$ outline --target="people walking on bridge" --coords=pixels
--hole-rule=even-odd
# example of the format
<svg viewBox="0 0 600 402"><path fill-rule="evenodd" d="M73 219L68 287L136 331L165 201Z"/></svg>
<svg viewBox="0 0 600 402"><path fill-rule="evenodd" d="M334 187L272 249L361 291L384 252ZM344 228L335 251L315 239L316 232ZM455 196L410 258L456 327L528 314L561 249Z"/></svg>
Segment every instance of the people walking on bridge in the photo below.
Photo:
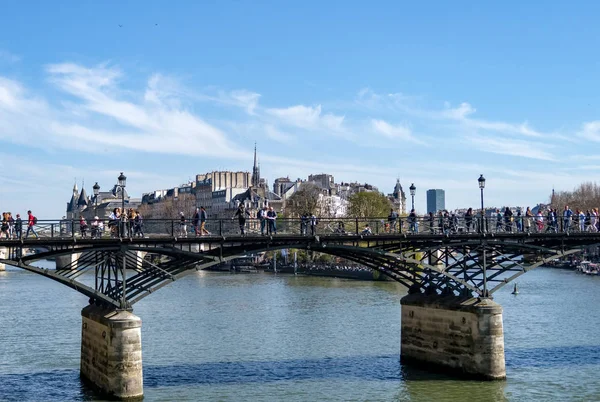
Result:
<svg viewBox="0 0 600 402"><path fill-rule="evenodd" d="M17 239L21 239L22 235L22 220L19 213L18 215L17 213L16 218L14 225L14 230L15 236Z"/></svg>
<svg viewBox="0 0 600 402"><path fill-rule="evenodd" d="M570 228L573 212L569 207L568 205L565 205L563 213L563 232L568 233Z"/></svg>
<svg viewBox="0 0 600 402"><path fill-rule="evenodd" d="M91 228L91 237L92 239L96 239L101 237L99 226L100 222L98 216L94 216L94 218L91 222L90 224Z"/></svg>
<svg viewBox="0 0 600 402"><path fill-rule="evenodd" d="M520 207L517 211L516 217L515 219L517 232L523 232L523 219Z"/></svg>
<svg viewBox="0 0 600 402"><path fill-rule="evenodd" d="M508 232L512 232L513 220L513 214L510 208L506 206L504 213L505 231Z"/></svg>
<svg viewBox="0 0 600 402"><path fill-rule="evenodd" d="M361 235L371 235L373 234L371 229L368 223L364 226L366 227L361 231Z"/></svg>
<svg viewBox="0 0 600 402"><path fill-rule="evenodd" d="M526 208L525 217L525 230L528 234L529 233L531 229L531 225L533 216L533 214L531 211L530 207L528 207Z"/></svg>
<svg viewBox="0 0 600 402"><path fill-rule="evenodd" d="M502 231L503 219L500 209L496 209L496 232L500 232Z"/></svg>
<svg viewBox="0 0 600 402"><path fill-rule="evenodd" d="M586 217L584 212L582 211L584 210L578 210L578 219L580 233L585 231L585 219Z"/></svg>
<svg viewBox="0 0 600 402"><path fill-rule="evenodd" d="M88 225L84 217L81 214L79 223L80 229L80 234L82 238L86 238L87 237L87 233Z"/></svg>
<svg viewBox="0 0 600 402"><path fill-rule="evenodd" d="M133 236L135 237L139 237L143 238L144 237L143 226L143 218L139 211L135 209L134 214L134 221L133 223L134 227L134 231Z"/></svg>
<svg viewBox="0 0 600 402"><path fill-rule="evenodd" d="M179 217L179 229L178 236L181 237L187 237L187 228L186 219L184 213L181 211L180 210Z"/></svg>
<svg viewBox="0 0 600 402"><path fill-rule="evenodd" d="M200 215L200 208L196 208L193 216L192 223L194 230L194 232L195 236L199 236L200 232L199 233Z"/></svg>
<svg viewBox="0 0 600 402"><path fill-rule="evenodd" d="M245 236L246 217L250 217L250 213L249 211L245 209L244 204L240 204L235 214L232 218L233 220L236 216L238 219L238 223L240 228L241 236Z"/></svg>
<svg viewBox="0 0 600 402"><path fill-rule="evenodd" d="M546 232L556 232L556 215L552 208L549 208L548 212L547 213L547 223Z"/></svg>
<svg viewBox="0 0 600 402"><path fill-rule="evenodd" d="M309 222L309 216L311 216L307 213L303 213L300 218L300 234L304 236L307 234L307 229Z"/></svg>
<svg viewBox="0 0 600 402"><path fill-rule="evenodd" d="M14 237L14 219L11 212L8 212L8 221L9 229L8 227L9 233L9 237L12 238Z"/></svg>
<svg viewBox="0 0 600 402"><path fill-rule="evenodd" d="M210 233L206 228L207 217L207 213L204 206L200 206L200 235L210 235Z"/></svg>
<svg viewBox="0 0 600 402"><path fill-rule="evenodd" d="M398 216L397 212L396 212L392 209L391 208L390 213L388 216L389 232L392 233L396 231L396 228Z"/></svg>
<svg viewBox="0 0 600 402"><path fill-rule="evenodd" d="M37 223L37 218L32 214L31 210L27 210L28 218L28 225L26 233L25 238L28 238L30 232L34 235L35 235L36 239L39 239L39 237L35 230L35 227L34 227Z"/></svg>
<svg viewBox="0 0 600 402"><path fill-rule="evenodd" d="M411 209L408 219L409 225L409 231L414 234L418 234L418 221L416 213L414 209Z"/></svg>
<svg viewBox="0 0 600 402"><path fill-rule="evenodd" d="M265 207L259 209L257 213L257 217L259 221L261 235L264 236L267 222L267 218L268 210L266 206L263 206ZM306 227L305 230L304 234L306 234Z"/></svg>
<svg viewBox="0 0 600 402"><path fill-rule="evenodd" d="M473 212L472 208L468 208L468 209L465 214L464 218L465 222L466 232L469 233L470 231L473 220Z"/></svg>
<svg viewBox="0 0 600 402"><path fill-rule="evenodd" d="M9 240L9 232L8 213L3 211L2 216L2 220L0 228L1 233L2 237L4 237Z"/></svg>
<svg viewBox="0 0 600 402"><path fill-rule="evenodd" d="M268 226L268 235L270 235L277 234L277 230L276 225L277 214L274 210L273 207L269 207L267 214Z"/></svg>
<svg viewBox="0 0 600 402"><path fill-rule="evenodd" d="M108 225L111 238L115 238L119 237L119 231L118 227L120 218L120 208L114 208L112 212L110 213L109 218Z"/></svg>
<svg viewBox="0 0 600 402"><path fill-rule="evenodd" d="M314 236L316 235L316 230L318 222L318 219L314 213L310 216L310 223L311 231L311 235Z"/></svg>
<svg viewBox="0 0 600 402"><path fill-rule="evenodd" d="M538 209L538 211L536 217L536 224L538 234L543 232L544 224L544 217L543 217L541 209Z"/></svg>

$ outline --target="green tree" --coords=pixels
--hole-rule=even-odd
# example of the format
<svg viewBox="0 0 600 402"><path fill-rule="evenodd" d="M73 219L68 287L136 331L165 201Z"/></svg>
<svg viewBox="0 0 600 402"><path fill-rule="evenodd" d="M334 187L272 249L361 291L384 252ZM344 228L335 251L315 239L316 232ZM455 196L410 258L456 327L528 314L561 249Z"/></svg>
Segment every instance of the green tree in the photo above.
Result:
<svg viewBox="0 0 600 402"><path fill-rule="evenodd" d="M349 216L359 218L382 218L387 217L392 206L392 204L386 196L378 192L358 192L349 197L349 209L348 207Z"/></svg>

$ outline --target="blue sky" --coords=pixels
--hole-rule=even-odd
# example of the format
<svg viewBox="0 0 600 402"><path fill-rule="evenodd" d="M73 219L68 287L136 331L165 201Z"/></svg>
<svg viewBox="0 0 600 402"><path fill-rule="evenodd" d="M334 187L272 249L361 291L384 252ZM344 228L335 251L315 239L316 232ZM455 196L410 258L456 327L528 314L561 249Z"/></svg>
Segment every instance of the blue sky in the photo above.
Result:
<svg viewBox="0 0 600 402"><path fill-rule="evenodd" d="M598 53L600 4L593 2L435 2L347 2L192 1L166 2L159 1L47 2L20 1L2 4L0 26L0 209L22 212L30 208L47 218L62 216L75 178L90 191L95 181L108 190L122 170L128 177L128 190L134 195L183 183L197 174L216 169L251 170L253 144L257 141L262 173L270 182L279 175L294 178L322 172L334 174L337 181L367 181L390 193L398 176L406 190L412 181L417 186L416 209L425 211L425 191L430 188L445 188L447 208L475 206L479 203L477 179L482 172L487 179L486 205L532 205L546 201L552 188L568 191L583 181L593 181L600 170L600 57Z"/></svg>

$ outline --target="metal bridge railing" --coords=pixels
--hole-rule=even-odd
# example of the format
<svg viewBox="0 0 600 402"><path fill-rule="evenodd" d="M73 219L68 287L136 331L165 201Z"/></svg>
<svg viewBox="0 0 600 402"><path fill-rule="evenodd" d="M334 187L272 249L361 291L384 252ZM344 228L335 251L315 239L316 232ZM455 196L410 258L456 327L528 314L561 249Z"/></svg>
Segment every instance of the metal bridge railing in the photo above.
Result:
<svg viewBox="0 0 600 402"><path fill-rule="evenodd" d="M555 219L542 216L502 218L492 217L438 216L412 217L392 218L330 218L302 219L278 218L274 221L251 218L246 219L243 225L243 231L245 236L278 235L315 236L332 235L352 235L373 236L389 234L422 235L445 235L449 236L478 233L482 234L507 233L567 233L598 232L600 228L600 218L580 219L576 217L567 218L559 217ZM28 231L28 222L23 222L20 230L14 225L10 230L0 233L0 241L5 239L32 238L80 238L102 239L109 238L138 238L173 237L177 238L201 236L238 236L242 234L242 224L236 219L207 219L204 224L188 219L145 219L141 221L106 220L93 220L82 226L78 220L40 220Z"/></svg>

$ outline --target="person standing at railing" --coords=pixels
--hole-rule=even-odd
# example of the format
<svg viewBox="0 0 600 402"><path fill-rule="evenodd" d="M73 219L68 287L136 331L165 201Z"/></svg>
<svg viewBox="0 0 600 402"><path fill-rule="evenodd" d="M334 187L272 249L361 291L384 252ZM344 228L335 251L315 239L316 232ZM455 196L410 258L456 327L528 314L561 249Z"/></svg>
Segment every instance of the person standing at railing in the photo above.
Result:
<svg viewBox="0 0 600 402"><path fill-rule="evenodd" d="M259 218L261 235L263 235L264 237L265 231L267 225L267 221L268 209L265 205L264 207L258 210L257 215L258 220Z"/></svg>
<svg viewBox="0 0 600 402"><path fill-rule="evenodd" d="M504 214L505 230L508 232L512 232L513 216L513 214L510 208L506 206Z"/></svg>
<svg viewBox="0 0 600 402"><path fill-rule="evenodd" d="M516 217L515 219L517 232L523 232L523 218L521 213L521 209L519 208L517 211Z"/></svg>
<svg viewBox="0 0 600 402"><path fill-rule="evenodd" d="M544 220L543 215L541 209L538 209L537 215L536 216L537 232L541 233L543 230L544 224Z"/></svg>
<svg viewBox="0 0 600 402"><path fill-rule="evenodd" d="M14 237L14 219L11 212L8 212L8 225L9 225L8 229L9 233L9 237L12 238Z"/></svg>
<svg viewBox="0 0 600 402"><path fill-rule="evenodd" d="M300 222L300 231L301 235L305 236L307 233L307 229L309 221L309 215L308 213L304 213L301 215Z"/></svg>
<svg viewBox="0 0 600 402"><path fill-rule="evenodd" d="M203 205L200 208L200 232L201 236L204 235L210 235L210 232L206 229L207 213Z"/></svg>
<svg viewBox="0 0 600 402"><path fill-rule="evenodd" d="M179 222L180 220L179 227L179 231L178 235L181 237L187 237L187 228L185 216L183 212L181 211L180 210Z"/></svg>
<svg viewBox="0 0 600 402"><path fill-rule="evenodd" d="M134 225L134 236L144 237L143 226L143 218L139 211L135 210Z"/></svg>
<svg viewBox="0 0 600 402"><path fill-rule="evenodd" d="M316 229L318 222L318 220L315 214L312 214L310 218L311 235L314 236L316 235Z"/></svg>
<svg viewBox="0 0 600 402"><path fill-rule="evenodd" d="M35 230L34 225L37 224L37 218L32 214L31 210L27 210L28 216L28 227L27 229L25 238L27 238L28 237L30 232L37 237L35 238L39 240L39 237Z"/></svg>
<svg viewBox="0 0 600 402"><path fill-rule="evenodd" d="M2 214L2 220L0 228L1 234L7 239L9 239L9 230L8 217L8 213L4 212Z"/></svg>
<svg viewBox="0 0 600 402"><path fill-rule="evenodd" d="M409 228L410 232L414 234L418 233L418 225L417 216L414 209L411 209L408 219L409 223Z"/></svg>
<svg viewBox="0 0 600 402"><path fill-rule="evenodd" d="M579 210L578 215L579 228L580 232L584 232L585 230L585 220L586 216L583 210Z"/></svg>
<svg viewBox="0 0 600 402"><path fill-rule="evenodd" d="M200 214L200 209L198 208L196 208L193 216L192 223L194 230L194 232L195 236L199 236L200 232L199 233Z"/></svg>
<svg viewBox="0 0 600 402"><path fill-rule="evenodd" d="M389 215L388 214L389 232L392 233L396 231L396 227L397 223L398 215L392 208Z"/></svg>
<svg viewBox="0 0 600 402"><path fill-rule="evenodd" d="M82 238L86 238L87 236L87 230L88 226L86 221L84 217L81 214L79 223L80 227L80 234Z"/></svg>
<svg viewBox="0 0 600 402"><path fill-rule="evenodd" d="M500 209L496 209L496 232L498 232L502 231L503 218Z"/></svg>
<svg viewBox="0 0 600 402"><path fill-rule="evenodd" d="M435 221L435 217L433 212L429 212L428 217L429 215L429 224L430 234L434 234L435 232L435 227L434 229Z"/></svg>
<svg viewBox="0 0 600 402"><path fill-rule="evenodd" d="M233 219L237 217L238 219L238 223L240 228L241 236L245 236L245 232L246 218L250 216L250 212L245 209L244 204L240 204L235 214L232 218Z"/></svg>
<svg viewBox="0 0 600 402"><path fill-rule="evenodd" d="M273 207L269 207L267 214L268 228L268 235L278 234L277 233L276 222L277 214L274 210Z"/></svg>
<svg viewBox="0 0 600 402"><path fill-rule="evenodd" d="M17 213L16 218L14 225L14 230L15 236L17 239L21 239L22 235L22 220L19 213L18 215Z"/></svg>
<svg viewBox="0 0 600 402"><path fill-rule="evenodd" d="M591 212L592 214L592 230L593 232L597 232L598 230L598 208L593 208Z"/></svg>
<svg viewBox="0 0 600 402"><path fill-rule="evenodd" d="M469 233L473 220L473 213L472 208L468 208L468 209L465 214L464 218L465 222L466 232Z"/></svg>
<svg viewBox="0 0 600 402"><path fill-rule="evenodd" d="M571 222L572 218L573 212L569 207L568 205L565 205L563 213L563 231L567 233L569 232Z"/></svg>
<svg viewBox="0 0 600 402"><path fill-rule="evenodd" d="M525 229L527 233L529 233L531 228L531 223L533 216L532 211L531 213L530 207L528 207L526 208L525 217Z"/></svg>

